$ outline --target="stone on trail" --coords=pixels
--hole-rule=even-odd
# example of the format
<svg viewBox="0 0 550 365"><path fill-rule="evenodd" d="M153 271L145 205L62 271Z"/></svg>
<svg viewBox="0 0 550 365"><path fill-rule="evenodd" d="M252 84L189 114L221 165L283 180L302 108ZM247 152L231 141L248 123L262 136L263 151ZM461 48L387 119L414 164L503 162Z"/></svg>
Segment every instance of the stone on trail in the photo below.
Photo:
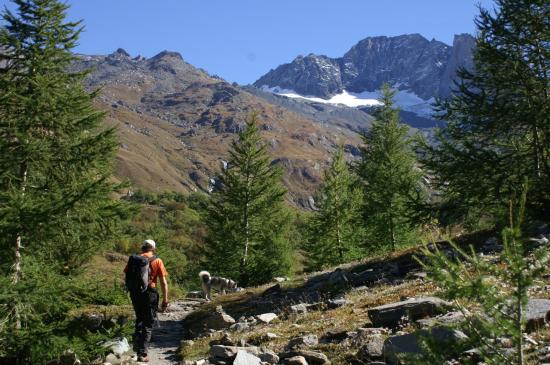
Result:
<svg viewBox="0 0 550 365"><path fill-rule="evenodd" d="M259 321L264 323L267 324L268 324L279 317L274 313L266 313L256 316Z"/></svg>
<svg viewBox="0 0 550 365"><path fill-rule="evenodd" d="M247 352L242 350L238 350L235 358L233 362L233 365L261 365L261 359L254 355L250 354Z"/></svg>
<svg viewBox="0 0 550 365"><path fill-rule="evenodd" d="M413 298L403 301L384 305L369 309L367 312L370 319L374 327L383 327L394 328L398 327L403 317L407 318L412 321L432 316L446 312L451 305L447 302L437 297L422 297L420 298Z"/></svg>

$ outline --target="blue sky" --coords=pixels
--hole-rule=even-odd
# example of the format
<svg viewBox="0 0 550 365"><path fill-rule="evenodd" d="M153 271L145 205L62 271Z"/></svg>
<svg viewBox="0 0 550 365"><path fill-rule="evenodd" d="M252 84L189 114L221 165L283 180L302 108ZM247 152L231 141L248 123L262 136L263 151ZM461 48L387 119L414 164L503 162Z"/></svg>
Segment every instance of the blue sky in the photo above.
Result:
<svg viewBox="0 0 550 365"><path fill-rule="evenodd" d="M71 6L69 13L70 19L83 19L86 27L76 52L88 54L108 54L121 46L134 56L139 54L150 57L165 49L180 52L186 61L211 73L241 84L251 83L271 69L282 63L289 62L300 54L316 53L336 57L343 55L351 46L367 36L385 35L390 36L411 33L419 33L429 39L434 38L450 44L455 33L475 33L473 20L478 12L476 6L480 2L483 7L492 7L492 0L236 0L66 0ZM9 0L0 0L0 7L11 6Z"/></svg>

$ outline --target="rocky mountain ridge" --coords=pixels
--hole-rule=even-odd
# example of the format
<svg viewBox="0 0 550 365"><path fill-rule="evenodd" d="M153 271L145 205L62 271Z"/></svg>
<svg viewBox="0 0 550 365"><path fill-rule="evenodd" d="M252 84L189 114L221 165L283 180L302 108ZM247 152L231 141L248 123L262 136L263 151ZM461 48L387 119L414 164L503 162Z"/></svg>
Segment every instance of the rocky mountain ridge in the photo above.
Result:
<svg viewBox="0 0 550 365"><path fill-rule="evenodd" d="M411 92L425 100L435 97L447 97L450 93L453 79L458 67L472 67L472 50L475 44L475 38L468 34L455 35L452 47L434 39L428 40L419 34L409 34L393 37L380 36L364 38L341 57L335 58L312 54L297 57L290 63L284 64L270 71L255 82L253 86L291 90L301 95L318 97L327 99L344 91L359 93L378 90L382 84L387 82L397 89Z"/></svg>

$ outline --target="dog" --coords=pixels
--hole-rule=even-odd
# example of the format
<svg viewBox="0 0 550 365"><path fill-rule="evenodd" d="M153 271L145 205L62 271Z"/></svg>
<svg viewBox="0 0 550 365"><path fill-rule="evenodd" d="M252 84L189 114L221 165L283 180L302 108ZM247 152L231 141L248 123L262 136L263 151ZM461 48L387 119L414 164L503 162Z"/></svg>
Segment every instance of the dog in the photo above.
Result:
<svg viewBox="0 0 550 365"><path fill-rule="evenodd" d="M211 293L212 288L218 289L222 294L226 294L226 290L235 291L237 290L237 283L233 280L221 277L211 276L208 271L201 271L199 274L199 278L201 279L201 283L204 296L206 300L210 301L212 300Z"/></svg>

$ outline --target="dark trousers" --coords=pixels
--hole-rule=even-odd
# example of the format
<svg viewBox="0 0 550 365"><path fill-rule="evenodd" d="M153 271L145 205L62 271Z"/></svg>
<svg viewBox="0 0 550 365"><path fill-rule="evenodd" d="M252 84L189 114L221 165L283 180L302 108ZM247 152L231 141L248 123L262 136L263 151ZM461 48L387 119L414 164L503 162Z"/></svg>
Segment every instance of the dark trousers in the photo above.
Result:
<svg viewBox="0 0 550 365"><path fill-rule="evenodd" d="M146 292L142 293L130 293L131 298L136 317L135 324L135 330L133 338L133 346L134 350L138 355L147 354L147 348L151 338L153 327L157 319L157 312L159 300L159 295L156 289L152 288L148 288Z"/></svg>

